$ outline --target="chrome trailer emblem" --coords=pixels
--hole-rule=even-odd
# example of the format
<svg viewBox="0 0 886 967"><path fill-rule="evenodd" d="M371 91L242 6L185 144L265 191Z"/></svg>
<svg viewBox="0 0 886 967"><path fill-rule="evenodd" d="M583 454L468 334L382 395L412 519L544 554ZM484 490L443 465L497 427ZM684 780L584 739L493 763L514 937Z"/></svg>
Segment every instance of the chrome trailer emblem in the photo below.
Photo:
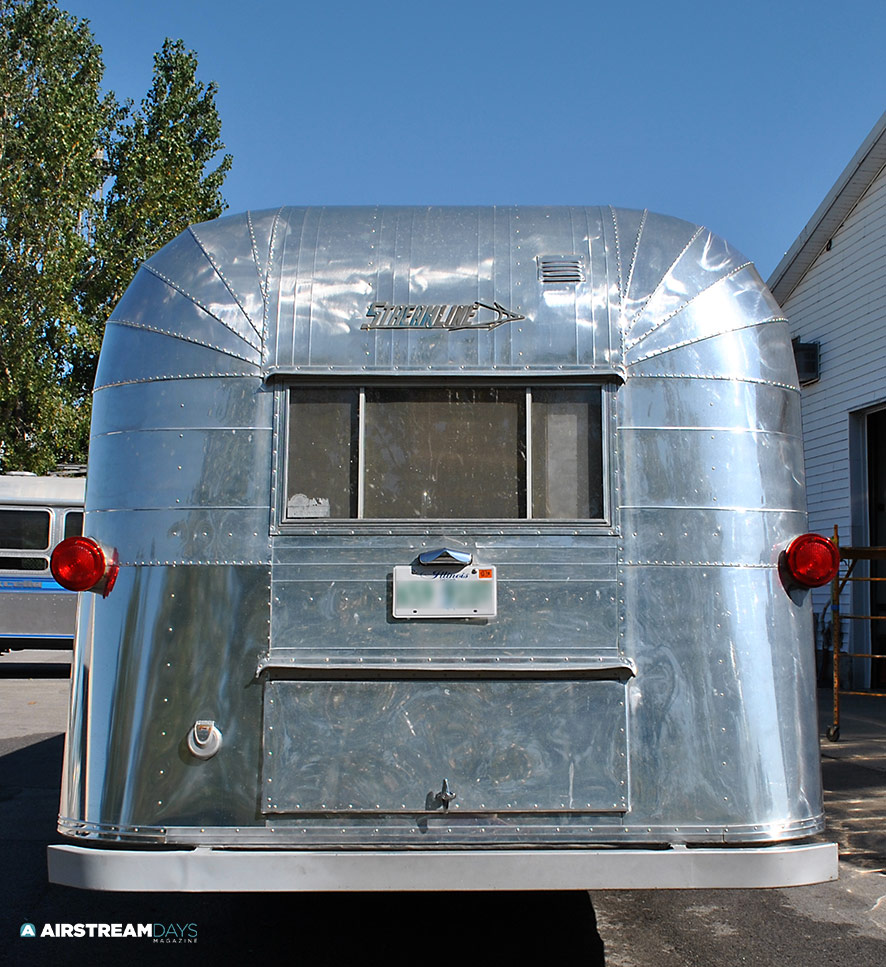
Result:
<svg viewBox="0 0 886 967"><path fill-rule="evenodd" d="M373 302L365 315L372 321L363 324L360 329L480 329L489 330L505 323L523 320L524 316L512 312L495 301L492 305L477 301L469 304L406 305ZM486 317L482 310L493 313L492 318Z"/></svg>

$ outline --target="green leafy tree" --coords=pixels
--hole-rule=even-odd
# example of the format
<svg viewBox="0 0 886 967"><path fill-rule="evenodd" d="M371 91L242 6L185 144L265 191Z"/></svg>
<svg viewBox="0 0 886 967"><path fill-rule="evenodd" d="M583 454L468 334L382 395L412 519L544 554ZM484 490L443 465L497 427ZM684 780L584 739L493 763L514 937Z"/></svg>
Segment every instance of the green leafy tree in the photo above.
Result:
<svg viewBox="0 0 886 967"><path fill-rule="evenodd" d="M104 324L139 263L192 222L217 216L225 207L220 188L232 161L227 154L212 168L222 149L214 86L196 81L197 57L179 41L167 41L155 57L152 87L139 107L118 104L113 94L102 94L103 58L85 22L58 8L54 0L0 0L0 469L46 472L60 462L86 461L92 383Z"/></svg>
<svg viewBox="0 0 886 967"><path fill-rule="evenodd" d="M91 253L94 262L82 297L93 322L101 326L131 280L139 263L192 223L219 216L226 206L220 189L233 160L225 154L213 170L209 167L225 146L220 140L221 124L215 105L216 86L197 81L197 56L180 41L167 40L154 59L153 85L137 111L129 114L110 143L108 153L111 177L100 219L96 225Z"/></svg>
<svg viewBox="0 0 886 967"><path fill-rule="evenodd" d="M67 362L76 343L96 343L98 334L81 331L79 313L72 295L88 246L84 229L96 212L96 197L104 179L99 152L104 134L115 124L116 104L99 90L103 71L101 55L85 24L62 13L48 0L0 0L0 315L0 424L3 469L46 470L55 462L55 456L82 450L77 410L83 407L83 392L73 384Z"/></svg>

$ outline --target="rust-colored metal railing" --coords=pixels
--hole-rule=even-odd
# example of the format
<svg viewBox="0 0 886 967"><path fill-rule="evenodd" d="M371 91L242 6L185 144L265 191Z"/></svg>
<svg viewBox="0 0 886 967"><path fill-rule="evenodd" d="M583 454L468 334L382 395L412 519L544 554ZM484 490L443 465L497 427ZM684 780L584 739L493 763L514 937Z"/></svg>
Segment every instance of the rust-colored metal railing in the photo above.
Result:
<svg viewBox="0 0 886 967"><path fill-rule="evenodd" d="M847 561L845 575L837 574L831 584L832 645L833 663L833 722L826 732L827 738L834 743L840 738L840 711L839 698L841 694L859 694L886 697L886 692L856 691L840 688L840 662L842 658L865 658L873 660L886 660L886 654L855 652L841 652L842 635L841 620L886 621L886 615L840 613L840 597L848 582L886 582L886 577L854 577L853 572L858 561L886 560L886 547L840 547L838 528L835 524L832 541L839 550L841 565Z"/></svg>

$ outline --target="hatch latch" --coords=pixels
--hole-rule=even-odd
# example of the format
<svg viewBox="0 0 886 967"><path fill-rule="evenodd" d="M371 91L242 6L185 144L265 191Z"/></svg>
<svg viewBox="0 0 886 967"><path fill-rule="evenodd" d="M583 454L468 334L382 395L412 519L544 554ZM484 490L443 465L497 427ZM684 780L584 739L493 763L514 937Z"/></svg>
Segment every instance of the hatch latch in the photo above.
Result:
<svg viewBox="0 0 886 967"><path fill-rule="evenodd" d="M457 794L450 789L448 779L444 778L442 782L442 788L433 798L433 802L435 806L442 806L443 810L448 810L450 802L457 798Z"/></svg>

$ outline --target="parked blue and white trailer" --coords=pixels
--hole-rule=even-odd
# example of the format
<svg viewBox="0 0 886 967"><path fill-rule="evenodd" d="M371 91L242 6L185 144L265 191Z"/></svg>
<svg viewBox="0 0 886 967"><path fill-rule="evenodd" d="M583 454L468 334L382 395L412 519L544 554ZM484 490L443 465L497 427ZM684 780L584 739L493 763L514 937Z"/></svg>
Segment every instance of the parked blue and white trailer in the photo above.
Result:
<svg viewBox="0 0 886 967"><path fill-rule="evenodd" d="M22 473L0 475L0 649L71 646L76 630L76 595L57 584L50 571L50 555L53 548L65 538L80 534L82 529L85 477L43 476Z"/></svg>

